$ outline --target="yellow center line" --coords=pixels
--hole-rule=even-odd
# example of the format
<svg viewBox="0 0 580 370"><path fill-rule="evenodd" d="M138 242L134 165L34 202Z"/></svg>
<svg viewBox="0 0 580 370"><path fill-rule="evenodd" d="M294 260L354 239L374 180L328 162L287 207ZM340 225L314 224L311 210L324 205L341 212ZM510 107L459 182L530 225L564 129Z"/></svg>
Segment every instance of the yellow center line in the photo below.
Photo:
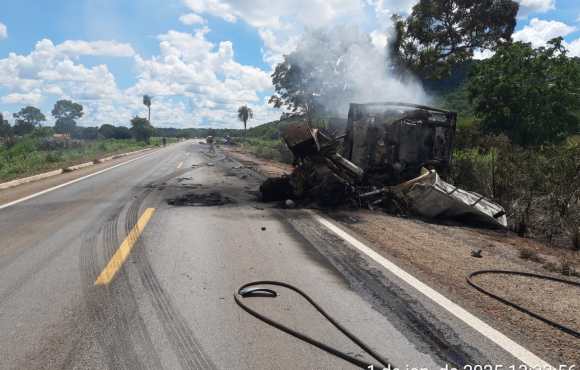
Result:
<svg viewBox="0 0 580 370"><path fill-rule="evenodd" d="M97 278L94 285L106 285L110 283L127 258L143 231L145 227L155 212L155 208L147 208L140 218L137 223L130 232L101 273Z"/></svg>
<svg viewBox="0 0 580 370"><path fill-rule="evenodd" d="M179 163L177 167L177 169L180 169L183 165L184 162L183 161Z"/></svg>

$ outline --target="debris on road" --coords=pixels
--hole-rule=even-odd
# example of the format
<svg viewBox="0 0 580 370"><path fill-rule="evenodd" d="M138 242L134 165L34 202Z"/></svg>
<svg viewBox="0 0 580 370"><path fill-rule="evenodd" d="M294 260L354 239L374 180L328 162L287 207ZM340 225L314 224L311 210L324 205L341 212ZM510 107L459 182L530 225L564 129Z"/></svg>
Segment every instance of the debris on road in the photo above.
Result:
<svg viewBox="0 0 580 370"><path fill-rule="evenodd" d="M480 249L476 250L472 250L471 252L471 256L476 258L480 258L484 257L482 255L482 250Z"/></svg>
<svg viewBox="0 0 580 370"><path fill-rule="evenodd" d="M293 200L289 199L288 198L285 202L285 207L291 209L291 208L295 208L296 204Z"/></svg>
<svg viewBox="0 0 580 370"><path fill-rule="evenodd" d="M229 204L234 202L231 198L224 196L218 192L212 192L208 193L189 193L176 198L167 200L167 204L175 206L187 206L198 207L217 206Z"/></svg>
<svg viewBox="0 0 580 370"><path fill-rule="evenodd" d="M507 228L507 219L505 210L499 205L479 194L460 189L442 180L435 170L431 170L416 178L393 188L396 195L401 199L405 199L410 207L422 216L429 218L449 218L460 219L476 224L491 224Z"/></svg>
<svg viewBox="0 0 580 370"><path fill-rule="evenodd" d="M442 180L438 174L447 174L451 162L456 123L456 113L419 105L403 103L374 103L370 104L351 104L345 135L338 136L327 130L313 127L305 120L287 126L282 133L282 137L293 155L295 167L291 174L276 178L269 178L260 187L262 198L265 202L290 200L301 203L315 202L322 206L335 206L346 204L373 209L379 207L395 213L414 213L424 217L437 219L452 218L477 224L498 227L507 227L506 213L501 206L478 194L460 189Z"/></svg>

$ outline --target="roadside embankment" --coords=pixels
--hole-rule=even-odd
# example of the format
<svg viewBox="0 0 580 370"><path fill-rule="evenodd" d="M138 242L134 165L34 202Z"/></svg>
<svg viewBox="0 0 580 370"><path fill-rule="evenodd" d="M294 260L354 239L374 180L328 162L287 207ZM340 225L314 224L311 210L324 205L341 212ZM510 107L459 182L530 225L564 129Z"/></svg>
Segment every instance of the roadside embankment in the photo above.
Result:
<svg viewBox="0 0 580 370"><path fill-rule="evenodd" d="M155 137L151 138L149 143L128 139L71 140L60 140L48 137L39 137L32 135L28 135L0 145L0 183L37 175L100 160L107 157L152 147L158 147L162 145L162 138ZM168 144L178 141L174 138L166 138Z"/></svg>

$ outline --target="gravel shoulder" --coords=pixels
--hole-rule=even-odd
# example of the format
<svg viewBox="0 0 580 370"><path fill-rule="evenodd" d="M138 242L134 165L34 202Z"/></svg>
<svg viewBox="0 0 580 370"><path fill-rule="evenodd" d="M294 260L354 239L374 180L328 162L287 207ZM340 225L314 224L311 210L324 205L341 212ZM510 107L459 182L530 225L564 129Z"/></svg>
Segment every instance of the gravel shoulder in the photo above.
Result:
<svg viewBox="0 0 580 370"><path fill-rule="evenodd" d="M370 242L377 252L382 254L485 321L555 365L567 365L580 364L580 344L579 340L521 312L480 293L466 283L466 276L473 271L485 269L496 269L522 271L554 276L580 282L579 277L565 277L557 272L563 263L567 263L580 272L580 253L549 246L530 239L521 238L511 233L466 227L461 225L435 224L416 219L395 217L383 213L364 210L341 210L328 212L328 216ZM498 275L494 276L485 275L475 278L478 284L493 292L552 320L566 325L580 331L580 292L578 288L564 284L522 277ZM225 148L225 153L266 176L279 176L292 170L291 166L257 158L236 148ZM476 250L481 250L482 258L474 258L471 253Z"/></svg>

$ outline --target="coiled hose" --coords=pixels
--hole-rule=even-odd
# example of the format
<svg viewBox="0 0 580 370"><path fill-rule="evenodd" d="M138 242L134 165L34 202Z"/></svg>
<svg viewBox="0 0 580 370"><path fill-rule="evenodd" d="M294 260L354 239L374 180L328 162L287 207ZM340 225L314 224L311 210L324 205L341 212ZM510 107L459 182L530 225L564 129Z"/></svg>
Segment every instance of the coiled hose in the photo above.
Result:
<svg viewBox="0 0 580 370"><path fill-rule="evenodd" d="M580 283L578 282L557 278L550 276L531 273L507 270L480 270L471 273L467 276L467 283L482 293L487 295L503 303L529 315L570 335L580 339L580 332L564 325L551 320L541 315L527 309L507 299L490 292L475 283L472 279L476 276L487 274L497 274L528 277L552 281L580 287Z"/></svg>
<svg viewBox="0 0 580 370"><path fill-rule="evenodd" d="M374 368L375 369L380 369L384 368L391 369L395 367L368 346L334 319L311 298L305 293L298 288L287 283L275 281L258 281L245 284L238 289L234 294L234 300L239 306L251 315L264 322L301 340L344 360L354 365L364 369ZM243 303L240 298L263 297L270 297L274 298L278 295L274 290L261 287L265 285L285 287L301 295L306 300L322 315L334 326L353 342L355 343L367 353L380 363L374 364L366 362L349 355L344 352L320 342L308 336L290 328L257 312Z"/></svg>

